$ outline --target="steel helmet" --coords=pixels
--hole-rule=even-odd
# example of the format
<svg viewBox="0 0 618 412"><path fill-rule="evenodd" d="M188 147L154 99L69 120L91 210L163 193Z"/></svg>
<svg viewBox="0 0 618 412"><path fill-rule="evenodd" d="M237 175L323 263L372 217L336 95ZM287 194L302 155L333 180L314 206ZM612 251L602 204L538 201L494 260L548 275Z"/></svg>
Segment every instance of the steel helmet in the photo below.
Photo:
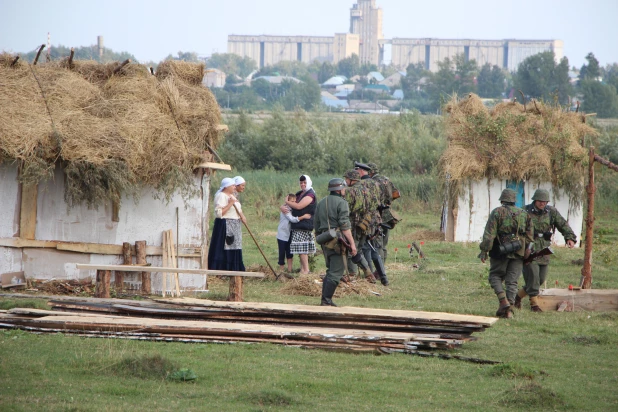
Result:
<svg viewBox="0 0 618 412"><path fill-rule="evenodd" d="M345 180L341 178L334 178L330 180L328 185L328 189L330 192L334 191L338 191L343 189L347 186Z"/></svg>
<svg viewBox="0 0 618 412"><path fill-rule="evenodd" d="M517 194L513 189L504 189L501 194L500 198L498 199L502 202L506 202L515 203Z"/></svg>
<svg viewBox="0 0 618 412"><path fill-rule="evenodd" d="M549 202L550 200L549 192L547 190L543 189L537 189L534 193L532 197L532 200L536 201L540 201Z"/></svg>

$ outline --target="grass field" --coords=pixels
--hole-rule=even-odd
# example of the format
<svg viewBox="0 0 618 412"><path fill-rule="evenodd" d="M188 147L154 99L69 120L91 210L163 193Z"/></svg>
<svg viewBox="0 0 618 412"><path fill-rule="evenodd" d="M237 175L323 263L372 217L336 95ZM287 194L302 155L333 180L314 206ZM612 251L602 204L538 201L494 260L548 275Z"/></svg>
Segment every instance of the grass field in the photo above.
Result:
<svg viewBox="0 0 618 412"><path fill-rule="evenodd" d="M105 411L143 410L156 411L252 411L275 410L311 411L318 410L365 411L458 410L572 410L599 411L618 410L618 313L531 313L526 299L524 307L512 320L502 320L460 349L448 353L501 361L501 365L485 366L454 360L446 360L400 355L376 356L314 351L263 344L252 345L178 344L79 338L61 335L37 335L16 331L0 331L0 410ZM449 312L493 316L498 303L487 281L488 265L477 260L478 244L447 243L434 240L439 227L439 207L416 203L402 208L404 219L392 233L387 265L391 287L374 286L381 296L348 295L335 300L339 305ZM278 176L266 190L258 175L244 175L249 184L242 203L252 231L274 266L276 261L277 202L281 193L294 190L296 177ZM618 227L609 208L598 216L592 287L618 289L616 266ZM583 249L558 248L550 269L548 285L562 287L579 282ZM283 294L283 283L250 279L245 286L245 301L317 304L320 298ZM244 235L245 265L263 264L263 259L247 234ZM227 283L213 281L204 297L221 301L227 296ZM407 244L424 240L425 262L409 256ZM41 300L1 299L0 309L26 305L41 305ZM170 373L188 368L198 378L188 381L170 380ZM313 178L320 195L328 177ZM317 256L315 272L324 272L323 258Z"/></svg>

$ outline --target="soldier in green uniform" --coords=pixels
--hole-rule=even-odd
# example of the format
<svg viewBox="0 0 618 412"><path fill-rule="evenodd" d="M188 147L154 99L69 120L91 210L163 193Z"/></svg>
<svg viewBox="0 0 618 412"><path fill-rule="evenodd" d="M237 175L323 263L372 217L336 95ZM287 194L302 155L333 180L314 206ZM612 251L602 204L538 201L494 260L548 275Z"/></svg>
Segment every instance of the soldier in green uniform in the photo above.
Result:
<svg viewBox="0 0 618 412"><path fill-rule="evenodd" d="M499 306L496 316L507 318L512 318L512 310L511 306L514 302L517 291L517 282L523 268L523 258L529 256L533 242L533 231L531 222L525 210L515 206L516 192L511 189L504 189L500 195L501 206L492 210L488 219L480 246L481 252L478 256L484 264L489 254L490 260L489 282L499 299ZM505 292L501 282L505 283L506 291Z"/></svg>
<svg viewBox="0 0 618 412"><path fill-rule="evenodd" d="M539 251L551 245L551 238L557 228L563 236L568 247L572 248L575 246L577 238L567 221L563 217L555 207L547 205L550 199L548 191L543 189L537 189L532 197L533 203L525 206L525 209L531 220L534 230L534 250ZM550 258L549 256L542 256L534 259L531 263L524 265L523 270L523 274L525 286L518 291L514 306L521 310L521 301L526 295L530 296L530 300L531 310L535 312L542 312L541 308L538 306L537 297L539 293L540 287L546 280Z"/></svg>
<svg viewBox="0 0 618 412"><path fill-rule="evenodd" d="M366 242L367 235L373 214L369 208L371 205L371 196L367 187L360 183L361 177L359 172L353 169L346 172L343 176L348 187L345 194L344 199L348 202L350 213L350 218L352 234L357 250L360 252ZM363 270L366 280L371 283L376 283L376 280L363 254L359 253L358 265ZM348 273L352 276L356 275L357 265L353 262L351 257L348 257Z"/></svg>
<svg viewBox="0 0 618 412"><path fill-rule="evenodd" d="M350 245L350 253L352 256L356 255L357 251L352 237L348 203L344 200L343 196L346 190L346 184L344 180L340 178L335 178L330 180L328 186L329 194L318 203L314 217L314 225L315 231L318 236L330 229L339 229ZM321 306L337 306L333 303L332 298L345 270L345 265L344 260L346 256L339 253L336 248L331 248L329 244L323 244L322 248L327 269L326 275L323 282L321 302Z"/></svg>
<svg viewBox="0 0 618 412"><path fill-rule="evenodd" d="M400 197L399 191L388 177L379 174L379 169L376 163L367 163L369 170L368 175L373 181L377 182L380 190L380 202L378 208L382 225L379 226L381 234L376 237L377 249L383 262L385 262L387 257L387 248L389 240L389 232L399 220L391 209L392 202Z"/></svg>

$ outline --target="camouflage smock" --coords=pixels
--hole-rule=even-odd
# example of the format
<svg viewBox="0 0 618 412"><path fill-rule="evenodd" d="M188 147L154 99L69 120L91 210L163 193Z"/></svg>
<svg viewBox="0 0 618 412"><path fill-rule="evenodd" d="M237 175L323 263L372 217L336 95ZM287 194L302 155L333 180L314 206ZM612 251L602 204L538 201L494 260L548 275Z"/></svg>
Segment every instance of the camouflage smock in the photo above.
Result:
<svg viewBox="0 0 618 412"><path fill-rule="evenodd" d="M389 178L378 174L373 174L372 179L378 183L380 190L380 204L387 206L391 205L393 200L393 192L397 190L397 189Z"/></svg>
<svg viewBox="0 0 618 412"><path fill-rule="evenodd" d="M533 242L533 229L531 221L526 211L513 205L503 205L492 210L488 219L480 246L481 252L489 252L497 243L502 241L503 238L513 234L518 230L518 235L524 239L524 247L528 247L529 243ZM515 253L511 253L503 257L511 259L521 259L521 257Z"/></svg>
<svg viewBox="0 0 618 412"><path fill-rule="evenodd" d="M535 208L534 203L524 206L532 222L534 233L534 250L539 251L551 245L551 240L546 240L542 237L544 232L554 232L554 228L559 230L565 240L572 240L576 243L577 237L568 223L555 207L547 205L544 210L539 210ZM534 259L538 264L545 265L549 264L550 260L550 255L541 257Z"/></svg>
<svg viewBox="0 0 618 412"><path fill-rule="evenodd" d="M348 202L349 208L349 216L352 227L355 228L362 219L363 215L367 211L366 198L366 188L358 180L354 184L346 188L345 195L342 197Z"/></svg>
<svg viewBox="0 0 618 412"><path fill-rule="evenodd" d="M371 213L369 232L370 234L374 233L378 226L382 221L379 210L378 209L381 203L382 191L379 182L366 176L361 180L361 184L365 187L366 203L367 210Z"/></svg>

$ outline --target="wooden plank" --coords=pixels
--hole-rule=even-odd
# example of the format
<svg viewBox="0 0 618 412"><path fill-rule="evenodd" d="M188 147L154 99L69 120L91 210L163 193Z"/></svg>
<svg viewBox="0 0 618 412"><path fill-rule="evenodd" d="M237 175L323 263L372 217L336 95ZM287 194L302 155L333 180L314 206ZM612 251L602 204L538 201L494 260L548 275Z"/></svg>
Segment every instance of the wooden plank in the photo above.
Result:
<svg viewBox="0 0 618 412"><path fill-rule="evenodd" d="M146 241L145 240L141 241L135 241L136 261L137 264L146 264ZM151 277L150 272L142 270L138 270L141 272L141 289L142 293L147 294L151 294Z"/></svg>
<svg viewBox="0 0 618 412"><path fill-rule="evenodd" d="M487 327L497 322L498 318L480 316L433 312L398 310L377 309L350 307L328 307L305 305L292 305L275 303L255 302L227 302L183 297L178 299L153 299L158 302L193 306L200 307L224 308L247 311L253 310L257 311L265 310L282 313L296 314L301 313L334 317L339 316L376 317L387 319L419 320L458 323L475 323Z"/></svg>
<svg viewBox="0 0 618 412"><path fill-rule="evenodd" d="M21 197L20 220L20 237L26 239L35 239L37 211L38 185L34 184L30 185L22 184Z"/></svg>
<svg viewBox="0 0 618 412"><path fill-rule="evenodd" d="M243 302L243 278L238 276L231 276L229 282L229 290L228 301L237 302Z"/></svg>
<svg viewBox="0 0 618 412"><path fill-rule="evenodd" d="M58 241L50 241L36 240L26 239L19 237L15 237L13 238L0 238L0 246L7 247L22 248L26 247L31 248L56 248Z"/></svg>
<svg viewBox="0 0 618 412"><path fill-rule="evenodd" d="M123 255L122 245L105 244L78 242L69 242L53 240L35 240L16 237L14 238L0 238L0 246L9 247L22 248L26 247L31 248L51 248L66 251L107 255ZM201 246L180 246L178 257L191 258L201 258ZM146 256L162 256L162 247L156 246L146 246ZM135 254L134 247L131 247L132 254Z"/></svg>
<svg viewBox="0 0 618 412"><path fill-rule="evenodd" d="M218 163L210 162L204 162L195 166L196 169L199 168L222 170L231 171L231 166L227 164Z"/></svg>
<svg viewBox="0 0 618 412"><path fill-rule="evenodd" d="M166 267L144 266L137 266L129 267L121 265L105 265L83 264L79 264L75 263L77 269L92 270L120 270L136 272L162 272L173 273L175 272L191 274L214 274L224 276L237 276L261 278L265 277L265 274L260 272L244 272L228 271L214 270L196 269L180 268Z"/></svg>
<svg viewBox="0 0 618 412"><path fill-rule="evenodd" d="M110 298L110 287L111 271L107 270L97 270L96 279L96 287L95 296L101 298Z"/></svg>
<svg viewBox="0 0 618 412"><path fill-rule="evenodd" d="M554 289L542 290L537 299L540 308L544 311L556 311L564 301L574 310L572 311L618 311L618 289L583 289L571 291L567 289Z"/></svg>

